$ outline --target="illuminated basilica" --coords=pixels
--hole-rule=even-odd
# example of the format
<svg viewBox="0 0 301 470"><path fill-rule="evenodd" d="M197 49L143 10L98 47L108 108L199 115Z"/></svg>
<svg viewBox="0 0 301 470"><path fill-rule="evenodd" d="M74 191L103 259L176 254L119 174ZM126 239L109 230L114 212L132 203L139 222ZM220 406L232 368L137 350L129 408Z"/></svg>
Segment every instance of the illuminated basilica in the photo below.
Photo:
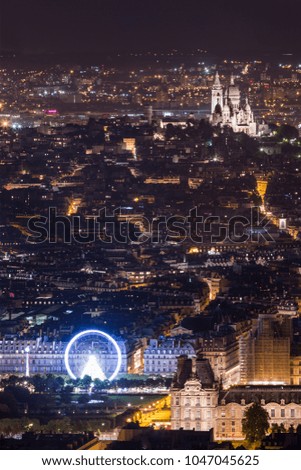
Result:
<svg viewBox="0 0 301 470"><path fill-rule="evenodd" d="M211 111L210 122L214 125L219 125L222 127L228 126L232 128L235 133L242 132L252 136L257 135L257 127L254 116L247 98L243 101L241 98L241 93L239 87L235 85L233 74L231 77L229 86L223 87L220 81L218 72L216 72L215 78L212 89L211 100Z"/></svg>

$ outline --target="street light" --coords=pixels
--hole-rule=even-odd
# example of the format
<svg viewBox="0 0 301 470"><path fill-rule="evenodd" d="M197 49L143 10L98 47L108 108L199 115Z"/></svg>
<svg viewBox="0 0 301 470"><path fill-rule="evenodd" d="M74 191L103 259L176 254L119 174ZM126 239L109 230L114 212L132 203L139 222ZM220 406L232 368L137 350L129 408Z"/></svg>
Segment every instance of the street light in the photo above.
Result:
<svg viewBox="0 0 301 470"><path fill-rule="evenodd" d="M25 357L26 365L26 369L25 373L26 377L29 377L30 376L29 359L29 353L30 349L28 345L25 349Z"/></svg>

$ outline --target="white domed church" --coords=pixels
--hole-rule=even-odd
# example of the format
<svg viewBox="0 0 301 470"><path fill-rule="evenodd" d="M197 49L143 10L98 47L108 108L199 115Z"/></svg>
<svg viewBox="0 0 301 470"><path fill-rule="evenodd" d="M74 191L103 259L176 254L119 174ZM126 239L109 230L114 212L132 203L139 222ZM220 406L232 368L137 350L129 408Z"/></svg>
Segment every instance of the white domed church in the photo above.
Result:
<svg viewBox="0 0 301 470"><path fill-rule="evenodd" d="M235 84L233 75L231 75L230 83L228 87L223 87L221 84L218 72L216 72L214 83L212 88L211 105L211 113L210 122L214 125L228 126L232 128L234 132L243 132L251 136L255 136L257 133L257 127L253 113L247 99L242 103L240 90Z"/></svg>

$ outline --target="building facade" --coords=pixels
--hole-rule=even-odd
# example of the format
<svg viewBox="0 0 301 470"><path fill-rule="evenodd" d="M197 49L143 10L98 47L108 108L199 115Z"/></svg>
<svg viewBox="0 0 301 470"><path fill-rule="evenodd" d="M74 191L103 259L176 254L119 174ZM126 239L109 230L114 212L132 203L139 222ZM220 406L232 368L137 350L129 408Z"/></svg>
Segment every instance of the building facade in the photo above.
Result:
<svg viewBox="0 0 301 470"><path fill-rule="evenodd" d="M187 430L206 431L214 428L214 424L216 411L215 411L218 404L218 389L217 384L214 380L213 374L208 360L199 359L195 361L186 358L182 356L179 360L179 364L175 380L171 389L171 430L183 429Z"/></svg>
<svg viewBox="0 0 301 470"><path fill-rule="evenodd" d="M182 357L179 361L177 374L171 389L171 428L175 430L182 429L187 430L206 431L213 430L215 440L243 440L245 436L242 431L242 422L246 410L252 403L257 402L268 412L270 428L274 424L283 424L285 428L296 427L301 424L301 388L292 386L235 386L226 391L219 388L212 373L209 362L203 359L197 359L194 364L192 359Z"/></svg>
<svg viewBox="0 0 301 470"><path fill-rule="evenodd" d="M242 432L242 422L245 412L249 406L256 401L268 412L270 428L274 424L281 425L282 423L287 431L292 425L295 429L301 422L301 390L299 387L259 386L251 386L249 387L239 386L224 392L220 392L219 396L218 405L216 409L214 432L215 438L219 440L232 439L237 440L245 438Z"/></svg>
<svg viewBox="0 0 301 470"><path fill-rule="evenodd" d="M64 357L68 342L56 341L52 341L40 338L34 339L22 339L15 336L8 336L0 340L0 374L17 374L24 375L47 374L58 374L67 375L67 371ZM130 345L118 338L117 343L121 351L121 362L120 373L138 373L142 371L143 351L142 345L138 342L134 344ZM89 375L89 370L92 369L94 357L95 343L93 347L88 345L70 353L69 360L72 369L78 370L81 376L84 370ZM103 379L107 378L114 372L117 362L117 354L114 348L109 348L98 351L99 363L104 374ZM89 359L93 355L91 366L89 369Z"/></svg>
<svg viewBox="0 0 301 470"><path fill-rule="evenodd" d="M234 332L231 334L217 334L204 338L199 338L197 350L198 355L208 360L212 369L215 381L217 382L225 388L229 388L230 386L240 384L240 366L239 343Z"/></svg>
<svg viewBox="0 0 301 470"><path fill-rule="evenodd" d="M151 339L148 346L144 351L144 374L172 375L176 372L178 357L182 355L185 355L190 358L195 357L195 351L193 346L189 342L181 340L171 339L162 339L164 340Z"/></svg>
<svg viewBox="0 0 301 470"><path fill-rule="evenodd" d="M290 358L290 384L293 385L297 385L301 386L301 356L300 354L298 355L292 355Z"/></svg>

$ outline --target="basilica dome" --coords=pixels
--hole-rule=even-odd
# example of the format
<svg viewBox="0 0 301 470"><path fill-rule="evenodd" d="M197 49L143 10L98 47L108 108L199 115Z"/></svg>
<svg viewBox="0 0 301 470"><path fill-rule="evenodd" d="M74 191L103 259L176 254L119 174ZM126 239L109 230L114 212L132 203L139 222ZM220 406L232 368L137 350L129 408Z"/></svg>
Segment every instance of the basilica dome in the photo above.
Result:
<svg viewBox="0 0 301 470"><path fill-rule="evenodd" d="M240 92L239 87L235 85L233 75L231 75L230 84L228 88L228 93L227 93L229 101L230 99L232 103L240 100Z"/></svg>

